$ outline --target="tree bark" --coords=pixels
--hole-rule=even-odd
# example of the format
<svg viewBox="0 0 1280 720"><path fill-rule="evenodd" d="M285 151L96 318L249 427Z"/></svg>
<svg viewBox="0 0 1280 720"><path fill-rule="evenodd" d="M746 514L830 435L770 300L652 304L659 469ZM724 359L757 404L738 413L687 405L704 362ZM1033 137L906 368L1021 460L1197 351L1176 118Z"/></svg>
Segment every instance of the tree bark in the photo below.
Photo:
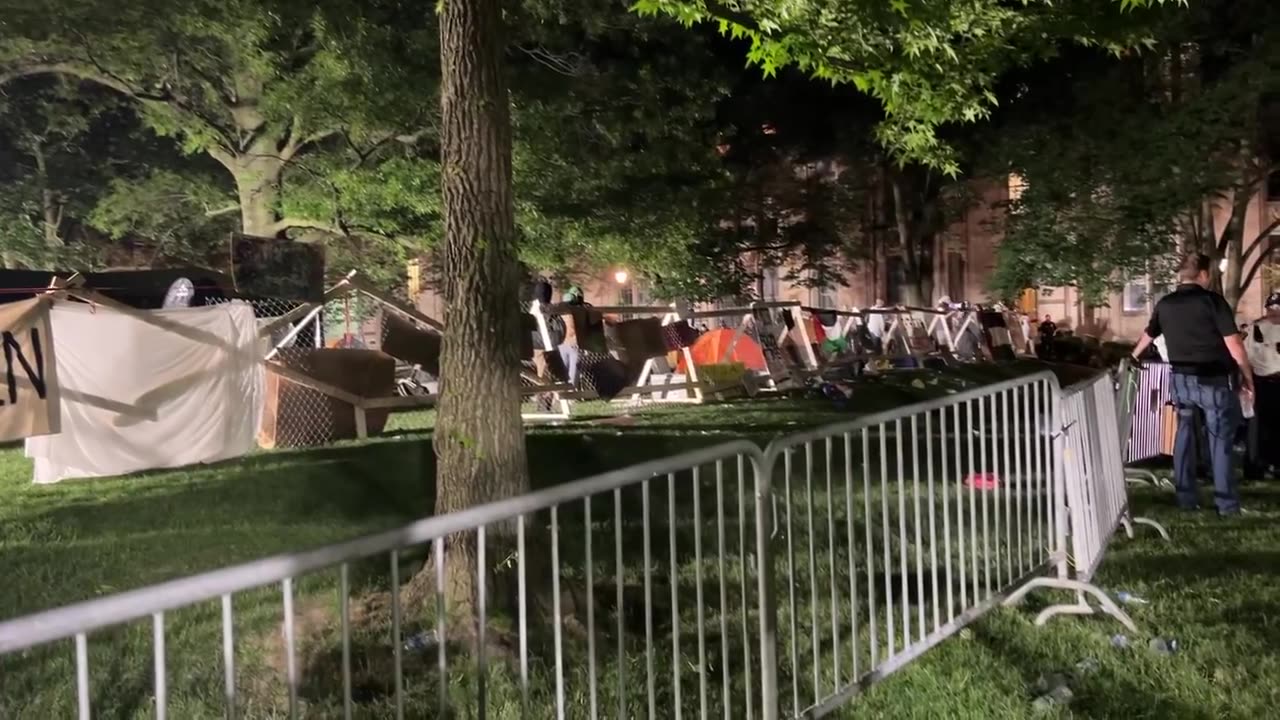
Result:
<svg viewBox="0 0 1280 720"><path fill-rule="evenodd" d="M220 148L210 150L209 154L230 173L236 186L242 221L241 230L244 234L259 237L273 237L280 233L277 223L281 216L279 204L285 160L279 153L277 137L264 135L256 139L245 152L234 154Z"/></svg>
<svg viewBox="0 0 1280 720"><path fill-rule="evenodd" d="M890 170L890 177L895 225L899 246L902 253L906 283L901 292L904 305L923 307L932 304L935 247L937 243L937 214L936 199L923 194L916 205L902 172Z"/></svg>
<svg viewBox="0 0 1280 720"><path fill-rule="evenodd" d="M525 492L530 488L519 396L519 268L517 260L512 182L512 135L507 84L503 64L505 37L499 0L444 0L440 12L442 76L442 165L445 236L444 259L445 334L442 348L439 412L433 441L437 458L435 514L444 514ZM477 598L477 550L474 532L446 540L446 600L456 613L471 611ZM488 527L486 579L504 556L493 547L509 540L515 527Z"/></svg>
<svg viewBox="0 0 1280 720"><path fill-rule="evenodd" d="M274 174L265 174L248 163L245 169L233 172L242 218L242 232L247 235L259 237L272 237L276 235L276 223L279 218L278 206L280 191L280 178L278 172Z"/></svg>
<svg viewBox="0 0 1280 720"><path fill-rule="evenodd" d="M42 142L39 138L31 140L31 152L36 162L37 176L41 191L42 225L44 241L47 246L53 248L58 248L64 245L60 234L61 220L61 206L58 201L49 176L47 162Z"/></svg>
<svg viewBox="0 0 1280 720"><path fill-rule="evenodd" d="M1243 258L1244 230L1248 206L1252 196L1249 188L1241 188L1236 190L1231 203L1232 214L1225 224L1222 235L1217 244L1218 255L1214 255L1215 259L1223 258L1227 260L1225 270L1221 272L1221 292L1231 306L1235 307L1242 295L1244 289L1241 285L1243 270ZM1220 273L1219 268L1214 267L1212 273Z"/></svg>

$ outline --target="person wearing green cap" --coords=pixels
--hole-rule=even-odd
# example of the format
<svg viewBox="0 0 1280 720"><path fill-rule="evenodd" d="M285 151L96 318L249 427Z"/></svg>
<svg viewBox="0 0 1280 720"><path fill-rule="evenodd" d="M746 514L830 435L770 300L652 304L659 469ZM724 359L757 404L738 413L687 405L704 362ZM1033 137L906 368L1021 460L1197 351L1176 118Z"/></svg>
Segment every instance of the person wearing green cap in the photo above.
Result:
<svg viewBox="0 0 1280 720"><path fill-rule="evenodd" d="M570 317L567 325L574 326L567 330L564 342L559 345L559 352L564 366L567 372L568 383L575 386L578 378L579 352L576 326ZM571 285L564 293L562 297L562 303L569 306L576 307L587 306L582 289L576 285Z"/></svg>

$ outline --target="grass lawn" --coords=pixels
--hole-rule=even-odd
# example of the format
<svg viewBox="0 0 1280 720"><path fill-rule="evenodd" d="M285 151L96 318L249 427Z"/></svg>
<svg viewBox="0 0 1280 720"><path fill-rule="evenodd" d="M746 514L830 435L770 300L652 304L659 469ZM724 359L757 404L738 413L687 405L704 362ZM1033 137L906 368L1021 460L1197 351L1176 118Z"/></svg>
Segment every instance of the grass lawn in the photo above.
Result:
<svg viewBox="0 0 1280 720"><path fill-rule="evenodd" d="M1112 717L1191 718L1268 717L1280 701L1280 526L1280 488L1261 484L1247 489L1245 502L1262 513L1237 520L1174 513L1168 492L1142 488L1132 493L1135 510L1165 522L1174 536L1168 545L1139 527L1137 540L1116 539L1098 582L1149 599L1150 605L1130 607L1144 634L1122 650L1111 645L1120 625L1104 619L1060 619L1036 629L1027 610L999 610L870 691L838 716L939 718ZM5 618L279 552L308 547L398 525L430 512L432 461L427 417L419 416L378 441L305 451L266 452L217 466L40 487L29 484L30 467L17 448L0 452L0 614ZM628 426L597 425L589 420L530 430L529 450L535 485L543 486L741 436L763 443L782 434L913 401L1008 374L1009 369L965 368L961 379L905 375L864 387L844 412L825 401L765 400L716 406L647 408ZM170 718L222 717L219 605L211 603L168 616ZM274 640L278 634L280 592L269 588L236 596L237 646L244 717L287 716ZM91 636L91 665L96 717L151 717L150 628L143 624ZM70 642L0 660L0 718L57 718L74 716L74 669ZM297 585L299 613L317 615L313 647L304 649L303 695L307 717L341 717L341 684L330 673L337 572L304 577ZM389 645L372 629L355 637L357 717L388 717ZM684 705L696 709L698 652L690 580L695 564L682 555L678 580L682 637ZM601 715L615 717L618 698L612 614L597 612ZM434 717L434 658L408 655L405 668L409 717ZM547 630L538 629L531 650L534 717L546 717L554 695ZM626 639L623 691L634 717L644 717L643 629ZM569 717L587 717L582 636L566 637ZM490 682L490 717L517 717L511 670L498 660ZM1056 673L1068 674L1074 697L1067 706L1034 708L1038 680ZM385 558L352 566L353 596L373 595L387 586ZM663 678L672 671L668 618L659 618L655 670ZM611 571L612 527L593 528L602 567ZM562 557L566 583L582 586L580 548ZM1179 652L1164 657L1146 649L1154 634L1179 640ZM451 664L450 692L466 694L475 678ZM639 584L641 572L628 556L625 583L629 594ZM667 508L664 483L656 483L652 500L656 512ZM561 537L585 530L578 517L565 517ZM657 716L669 717L673 698L662 696ZM635 495L627 495L625 508L629 527ZM602 500L596 511L609 517L614 507ZM604 415L615 412L597 405L582 409ZM745 530L730 521L730 540ZM734 691L747 684L735 671ZM659 564L668 548L653 552ZM707 674L718 682L720 665Z"/></svg>

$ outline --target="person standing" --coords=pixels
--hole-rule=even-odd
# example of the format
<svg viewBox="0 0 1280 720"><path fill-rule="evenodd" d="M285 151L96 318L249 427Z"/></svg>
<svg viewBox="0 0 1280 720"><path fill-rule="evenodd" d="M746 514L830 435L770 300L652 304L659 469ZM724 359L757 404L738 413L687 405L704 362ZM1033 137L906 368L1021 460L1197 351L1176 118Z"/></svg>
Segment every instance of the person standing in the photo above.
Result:
<svg viewBox="0 0 1280 720"><path fill-rule="evenodd" d="M1038 338L1040 351L1038 355L1041 359L1050 360L1054 358L1054 347L1057 331L1057 326L1050 315L1046 314L1043 321L1038 327Z"/></svg>
<svg viewBox="0 0 1280 720"><path fill-rule="evenodd" d="M884 310L884 304L882 300L877 298L868 315L865 320L865 325L873 341L873 352L881 355L884 351L884 335L886 328L886 318L882 311Z"/></svg>
<svg viewBox="0 0 1280 720"><path fill-rule="evenodd" d="M1018 315L1019 328L1022 336L1023 347L1019 348L1020 351L1031 356L1035 354L1034 341L1032 334L1031 319L1030 315L1026 312L1019 312Z"/></svg>
<svg viewBox="0 0 1280 720"><path fill-rule="evenodd" d="M558 348L561 359L566 371L569 385L577 386L580 352L578 336L580 331L585 331L585 328L579 327L579 321L584 320L586 315L580 309L590 306L585 302L584 294L580 287L572 285L563 294L562 303L570 309L578 311L564 317L565 327L564 337Z"/></svg>
<svg viewBox="0 0 1280 720"><path fill-rule="evenodd" d="M1199 495L1196 482L1196 446L1194 416L1197 409L1202 410L1209 441L1209 451L1215 487L1215 502L1219 515L1237 515L1241 510L1233 464L1232 447L1241 416L1240 393L1253 394L1253 374L1231 308L1223 296L1209 289L1211 259L1206 255L1195 253L1185 257L1179 268L1179 287L1157 303L1148 326L1131 354L1136 363L1157 337L1165 336L1172 373L1172 399L1179 415L1174 450L1174 472L1178 507L1190 510L1199 507Z"/></svg>
<svg viewBox="0 0 1280 720"><path fill-rule="evenodd" d="M1250 423L1250 453L1258 470L1264 471L1269 468L1274 472L1280 472L1280 292L1274 292L1265 301L1265 316L1247 329L1245 345L1255 379L1254 417Z"/></svg>

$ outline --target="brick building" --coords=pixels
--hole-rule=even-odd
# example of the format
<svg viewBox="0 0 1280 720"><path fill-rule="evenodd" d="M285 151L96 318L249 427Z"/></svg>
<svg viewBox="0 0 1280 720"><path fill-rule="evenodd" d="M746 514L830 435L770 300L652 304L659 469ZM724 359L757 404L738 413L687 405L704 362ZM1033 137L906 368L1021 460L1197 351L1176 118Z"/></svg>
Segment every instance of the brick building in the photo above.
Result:
<svg viewBox="0 0 1280 720"><path fill-rule="evenodd" d="M976 199L963 215L940 235L938 252L934 253L934 301L945 295L956 301L990 302L988 282L995 265L996 250L1001 239L999 221L1011 196L1019 192L1016 179L975 180L972 189ZM1145 326L1154 302L1174 285L1173 278L1131 278L1121 291L1113 292L1106 306L1089 308L1081 304L1078 291L1069 287L1046 287L1026 291L1020 301L1021 308L1037 317L1051 316L1062 329L1106 339L1135 339ZM760 275L753 293L764 300L796 300L809 305L842 308L869 307L878 299L891 304L899 298L902 279L899 259L881 246L846 276L844 287L810 288L788 281L786 268L752 266L753 258L747 258L748 266ZM574 280L584 289L587 301L595 305L639 305L653 302L644 281L624 268L604 268L594 273L578 275ZM1268 225L1280 210L1280 183L1272 183L1270 188L1261 190L1249 207L1245 230L1246 244ZM1274 273L1259 273L1239 301L1238 315L1242 323L1260 316L1266 294L1275 286ZM426 288L417 293L417 308L431 316L443 317L443 300L434 292Z"/></svg>

